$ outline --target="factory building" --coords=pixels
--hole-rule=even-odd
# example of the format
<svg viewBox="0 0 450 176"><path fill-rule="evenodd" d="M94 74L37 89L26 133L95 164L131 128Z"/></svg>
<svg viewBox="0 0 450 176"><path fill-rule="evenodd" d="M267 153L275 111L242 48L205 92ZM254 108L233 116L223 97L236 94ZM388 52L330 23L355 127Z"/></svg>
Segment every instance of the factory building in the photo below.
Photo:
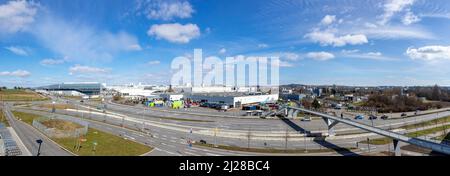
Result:
<svg viewBox="0 0 450 176"><path fill-rule="evenodd" d="M50 93L65 95L72 95L76 96L79 95L85 95L90 97L94 97L99 96L104 88L103 84L92 82L83 82L79 83L65 83L57 84L46 86L36 88L34 89L42 91L46 91Z"/></svg>
<svg viewBox="0 0 450 176"><path fill-rule="evenodd" d="M273 94L251 93L208 93L206 94L193 94L187 95L187 97L194 101L203 102L218 103L230 105L232 107L238 108L243 106L244 105L262 103L274 103L278 101L279 95L277 94Z"/></svg>

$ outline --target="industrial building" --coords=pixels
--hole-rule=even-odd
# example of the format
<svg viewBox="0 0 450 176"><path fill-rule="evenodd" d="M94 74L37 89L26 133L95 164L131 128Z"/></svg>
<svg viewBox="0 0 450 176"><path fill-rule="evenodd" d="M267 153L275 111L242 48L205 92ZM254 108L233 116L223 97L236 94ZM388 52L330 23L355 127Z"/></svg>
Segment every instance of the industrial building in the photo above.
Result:
<svg viewBox="0 0 450 176"><path fill-rule="evenodd" d="M194 101L203 102L219 103L224 104L230 105L231 107L238 108L244 105L260 103L274 103L278 101L279 95L277 94L273 94L251 93L207 93L205 94L192 94L185 96L187 97Z"/></svg>
<svg viewBox="0 0 450 176"><path fill-rule="evenodd" d="M103 84L92 82L82 82L78 83L64 83L45 86L34 88L38 91L46 91L50 93L56 94L67 95L75 96L84 95L91 97L99 96L104 88Z"/></svg>

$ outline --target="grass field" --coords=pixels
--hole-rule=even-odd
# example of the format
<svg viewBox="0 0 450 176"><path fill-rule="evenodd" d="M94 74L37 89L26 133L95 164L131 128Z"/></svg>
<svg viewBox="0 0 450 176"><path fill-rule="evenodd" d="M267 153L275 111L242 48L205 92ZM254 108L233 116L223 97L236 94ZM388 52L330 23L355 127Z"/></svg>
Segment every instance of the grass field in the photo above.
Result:
<svg viewBox="0 0 450 176"><path fill-rule="evenodd" d="M5 116L4 115L2 108L0 108L0 123L2 123L7 127L9 127L9 124Z"/></svg>
<svg viewBox="0 0 450 176"><path fill-rule="evenodd" d="M54 107L56 109L75 109L75 107L73 105L69 104L43 104L39 105L39 107L52 109Z"/></svg>
<svg viewBox="0 0 450 176"><path fill-rule="evenodd" d="M27 113L15 111L12 111L13 115L18 119L19 119L24 122L28 124L32 125L33 120L37 118L41 118L42 116L34 114Z"/></svg>
<svg viewBox="0 0 450 176"><path fill-rule="evenodd" d="M21 90L7 89L5 90L1 90L0 93L0 101L39 101L48 100L48 98L42 96L34 92L27 90Z"/></svg>
<svg viewBox="0 0 450 176"><path fill-rule="evenodd" d="M83 156L137 156L148 152L152 150L152 148L136 142L129 140L124 139L120 137L103 132L95 129L89 128L88 132L85 137L86 141L81 143L81 147L78 151L76 148L76 144L78 140L75 138L69 138L51 139L53 140L61 145L65 148L78 155ZM98 143L96 144L94 152L94 143Z"/></svg>
<svg viewBox="0 0 450 176"><path fill-rule="evenodd" d="M444 126L427 129L414 132L406 133L405 135L409 137L416 137L423 136L431 134L442 131L447 130L450 128L450 125L444 125ZM377 145L384 145L392 142L393 141L391 138L383 137L384 138L373 139L369 141L370 144ZM362 141L359 143L363 143L367 144L367 141Z"/></svg>
<svg viewBox="0 0 450 176"><path fill-rule="evenodd" d="M415 124L414 124L403 126L400 128L409 129L413 129L425 126L435 125L437 124L441 124L445 123L450 122L450 116L446 116L448 117L444 117L442 118L436 119L429 121L419 123Z"/></svg>

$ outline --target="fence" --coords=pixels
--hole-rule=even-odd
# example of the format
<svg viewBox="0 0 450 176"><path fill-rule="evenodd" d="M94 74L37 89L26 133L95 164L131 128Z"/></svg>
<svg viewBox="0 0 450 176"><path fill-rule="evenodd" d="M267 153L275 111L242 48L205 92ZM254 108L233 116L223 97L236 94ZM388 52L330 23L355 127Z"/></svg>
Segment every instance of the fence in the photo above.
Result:
<svg viewBox="0 0 450 176"><path fill-rule="evenodd" d="M33 126L40 131L46 135L46 136L56 138L75 138L79 136L79 135L83 135L87 133L88 131L88 123L83 121L73 120L64 119L63 121L68 121L83 126L83 127L72 130L63 130L55 128L50 128L46 126L41 123L52 119L46 118L39 118L33 120L32 125Z"/></svg>

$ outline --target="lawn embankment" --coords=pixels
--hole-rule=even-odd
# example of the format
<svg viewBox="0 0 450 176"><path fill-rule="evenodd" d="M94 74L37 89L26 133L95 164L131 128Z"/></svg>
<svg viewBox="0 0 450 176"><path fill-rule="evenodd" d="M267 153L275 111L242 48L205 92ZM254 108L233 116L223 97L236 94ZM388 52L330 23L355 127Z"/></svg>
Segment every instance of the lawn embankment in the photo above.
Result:
<svg viewBox="0 0 450 176"><path fill-rule="evenodd" d="M2 123L7 127L9 127L9 123L5 116L2 108L0 108L0 123Z"/></svg>
<svg viewBox="0 0 450 176"><path fill-rule="evenodd" d="M148 152L153 149L148 146L126 139L107 133L91 128L90 127L86 135L79 138L56 138L51 140L53 140L65 148L78 155L83 156L137 156Z"/></svg>
<svg viewBox="0 0 450 176"><path fill-rule="evenodd" d="M89 128L87 134L78 138L52 138L53 142L54 141L68 150L78 155L83 156L135 156L143 154L148 152L153 149L148 146L107 133L97 130L98 129ZM54 120L44 121L43 124L49 127L53 127L61 129L74 128L78 128L79 126L72 123L62 123L63 120L59 120L53 119ZM38 118L42 118L42 116L34 114L15 111L13 111L14 116L22 121L31 125L34 119ZM79 142L81 147L76 147ZM95 143L97 144L95 147L95 151L93 150Z"/></svg>
<svg viewBox="0 0 450 176"><path fill-rule="evenodd" d="M25 90L7 89L2 89L0 92L0 101L40 101L49 100L49 98L43 96L37 93L30 90Z"/></svg>

